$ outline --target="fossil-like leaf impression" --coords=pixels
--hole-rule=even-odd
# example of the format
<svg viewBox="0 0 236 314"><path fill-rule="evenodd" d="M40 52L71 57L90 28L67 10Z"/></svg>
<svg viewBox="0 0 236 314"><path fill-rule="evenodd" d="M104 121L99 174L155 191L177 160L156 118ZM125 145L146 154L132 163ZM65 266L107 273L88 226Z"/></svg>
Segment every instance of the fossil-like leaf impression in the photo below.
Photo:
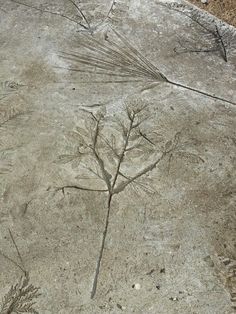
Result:
<svg viewBox="0 0 236 314"><path fill-rule="evenodd" d="M0 314L6 314L17 313L15 314L29 313L38 314L38 310L37 312L34 307L35 303L35 299L36 299L40 296L39 289L38 287L34 287L30 282L29 274L27 272L26 275L20 278L19 282L16 284L11 286L10 290L7 293L3 298L2 303Z"/></svg>
<svg viewBox="0 0 236 314"><path fill-rule="evenodd" d="M80 44L85 49L85 53L69 52L61 53L61 57L67 60L72 64L68 70L88 73L122 77L124 79L140 78L144 80L154 81L167 82L166 78L156 66L155 66L132 45L130 43L125 37L113 29L113 39L106 35L103 42L90 36L84 37Z"/></svg>

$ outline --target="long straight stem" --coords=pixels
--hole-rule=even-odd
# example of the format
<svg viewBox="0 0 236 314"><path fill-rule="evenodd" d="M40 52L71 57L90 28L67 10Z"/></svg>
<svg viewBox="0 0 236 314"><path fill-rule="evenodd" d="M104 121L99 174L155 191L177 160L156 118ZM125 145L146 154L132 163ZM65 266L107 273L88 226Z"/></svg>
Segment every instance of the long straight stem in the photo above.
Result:
<svg viewBox="0 0 236 314"><path fill-rule="evenodd" d="M108 230L109 222L111 207L112 194L109 194L107 209L107 213L106 217L105 226L103 233L102 242L100 251L99 256L97 262L96 270L91 293L91 299L93 299L96 293L98 281L98 277L99 277L101 263L105 246L106 238Z"/></svg>
<svg viewBox="0 0 236 314"><path fill-rule="evenodd" d="M228 103L232 105L236 105L236 103L232 101L228 100L218 96L213 95L208 93L191 87L178 83L168 80L167 79L167 83L168 83L172 85L186 89L197 93L214 99L223 101L224 102Z"/></svg>

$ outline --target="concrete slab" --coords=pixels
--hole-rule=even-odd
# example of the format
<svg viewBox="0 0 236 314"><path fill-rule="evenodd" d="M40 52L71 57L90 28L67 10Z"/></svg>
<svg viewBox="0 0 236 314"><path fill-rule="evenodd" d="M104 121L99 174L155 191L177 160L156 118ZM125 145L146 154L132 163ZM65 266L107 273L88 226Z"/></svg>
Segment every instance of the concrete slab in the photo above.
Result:
<svg viewBox="0 0 236 314"><path fill-rule="evenodd" d="M12 313L93 313L211 314L233 313L235 304L235 183L236 152L235 29L181 2L179 7L168 2L127 0L111 2L103 0L95 1L19 1L1 0L0 5L0 180L0 294L2 298L1 314Z"/></svg>

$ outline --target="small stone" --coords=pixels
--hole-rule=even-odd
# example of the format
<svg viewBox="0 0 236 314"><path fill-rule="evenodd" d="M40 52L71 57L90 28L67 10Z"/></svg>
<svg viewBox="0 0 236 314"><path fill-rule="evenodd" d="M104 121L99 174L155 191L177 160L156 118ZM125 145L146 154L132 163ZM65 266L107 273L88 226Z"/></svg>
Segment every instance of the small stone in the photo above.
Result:
<svg viewBox="0 0 236 314"><path fill-rule="evenodd" d="M122 305L121 305L117 303L117 308L121 310L123 309Z"/></svg>
<svg viewBox="0 0 236 314"><path fill-rule="evenodd" d="M173 301L177 301L180 300L176 297L170 297L169 300Z"/></svg>
<svg viewBox="0 0 236 314"><path fill-rule="evenodd" d="M134 284L133 283L132 288L133 288L137 290L140 290L141 289L141 285L138 283Z"/></svg>
<svg viewBox="0 0 236 314"><path fill-rule="evenodd" d="M160 285L156 285L156 289L159 290L160 290Z"/></svg>
<svg viewBox="0 0 236 314"><path fill-rule="evenodd" d="M208 4L208 0L201 0L201 3L206 4Z"/></svg>

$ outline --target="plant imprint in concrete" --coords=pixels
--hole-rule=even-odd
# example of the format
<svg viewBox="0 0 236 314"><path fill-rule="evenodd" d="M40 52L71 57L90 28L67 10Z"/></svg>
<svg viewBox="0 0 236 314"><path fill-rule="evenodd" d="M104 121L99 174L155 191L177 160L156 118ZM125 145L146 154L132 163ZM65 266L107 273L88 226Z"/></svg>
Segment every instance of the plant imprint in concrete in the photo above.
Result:
<svg viewBox="0 0 236 314"><path fill-rule="evenodd" d="M17 254L18 259L16 260L10 257L0 250L0 256L5 259L11 264L20 270L22 274L19 279L19 280L16 284L12 285L8 291L4 296L0 305L0 314L11 314L15 313L18 314L23 313L27 313L38 314L39 312L35 308L36 299L41 295L38 287L36 287L30 283L30 277L28 272L25 267L24 262L19 249L10 229L9 234L12 242Z"/></svg>
<svg viewBox="0 0 236 314"><path fill-rule="evenodd" d="M8 124L13 120L14 120L30 112L26 108L26 106L21 104L16 104L10 100L8 102L7 100L10 96L16 94L18 89L22 86L26 86L10 81L0 82L0 134L7 129ZM9 147L2 137L0 140L0 175L8 173L12 170L13 163L12 165L13 156L16 151L17 147ZM7 146L7 148L4 147ZM2 94L2 99L1 97Z"/></svg>
<svg viewBox="0 0 236 314"><path fill-rule="evenodd" d="M98 253L97 264L95 268L95 274L91 294L91 298L95 297L100 272L101 270L103 254L106 246L106 238L109 228L110 213L112 209L112 201L116 194L125 192L126 188L131 187L140 194L140 190L146 193L155 193L150 183L150 179L145 175L149 175L166 156L171 154L176 148L178 144L180 133L177 133L174 138L162 145L157 144L158 135L154 131L150 130L150 115L148 114L147 105L139 104L137 100L132 104L126 104L124 114L115 117L107 116L101 112L85 111L85 119L80 122L83 127L79 126L69 135L78 144L74 154L64 154L59 156L56 162L62 164L71 163L72 167L76 170L76 184L68 184L56 189L64 193L66 189L74 189L106 193L107 195L106 216L100 249Z"/></svg>
<svg viewBox="0 0 236 314"><path fill-rule="evenodd" d="M43 5L39 6L18 0L8 0L24 7L32 9L41 13L55 15L75 24L79 27L78 31L87 33L92 34L103 29L109 25L116 25L120 23L126 16L129 9L129 4L130 0L123 1L117 0L104 1L100 0L93 3L92 2L86 3L86 1L70 0L66 0L67 4L67 10L61 8L57 8L57 5Z"/></svg>
<svg viewBox="0 0 236 314"><path fill-rule="evenodd" d="M186 34L186 37L179 37L178 46L174 50L177 54L186 53L206 53L215 54L221 57L226 62L228 62L229 57L235 54L236 48L236 34L233 30L228 27L225 27L222 22L210 17L206 18L206 15L199 10L189 5L186 5L174 2L160 2L157 4L167 8L175 11L189 18L191 22L189 26L193 29L197 31L197 36L194 38L189 38L189 34Z"/></svg>
<svg viewBox="0 0 236 314"><path fill-rule="evenodd" d="M236 104L233 100L223 98L217 95L214 95L202 90L185 85L167 78L163 72L146 58L140 51L133 46L127 38L112 28L110 32L105 32L103 40L94 38L96 36L86 36L80 39L79 47L85 51L83 52L64 52L60 56L72 64L67 69L74 72L79 72L96 75L102 75L104 78L108 76L110 83L124 83L128 81L140 81L144 82L145 86L142 90L154 88L164 83L170 85L199 94L198 95L234 105ZM147 85L148 82L152 84Z"/></svg>

